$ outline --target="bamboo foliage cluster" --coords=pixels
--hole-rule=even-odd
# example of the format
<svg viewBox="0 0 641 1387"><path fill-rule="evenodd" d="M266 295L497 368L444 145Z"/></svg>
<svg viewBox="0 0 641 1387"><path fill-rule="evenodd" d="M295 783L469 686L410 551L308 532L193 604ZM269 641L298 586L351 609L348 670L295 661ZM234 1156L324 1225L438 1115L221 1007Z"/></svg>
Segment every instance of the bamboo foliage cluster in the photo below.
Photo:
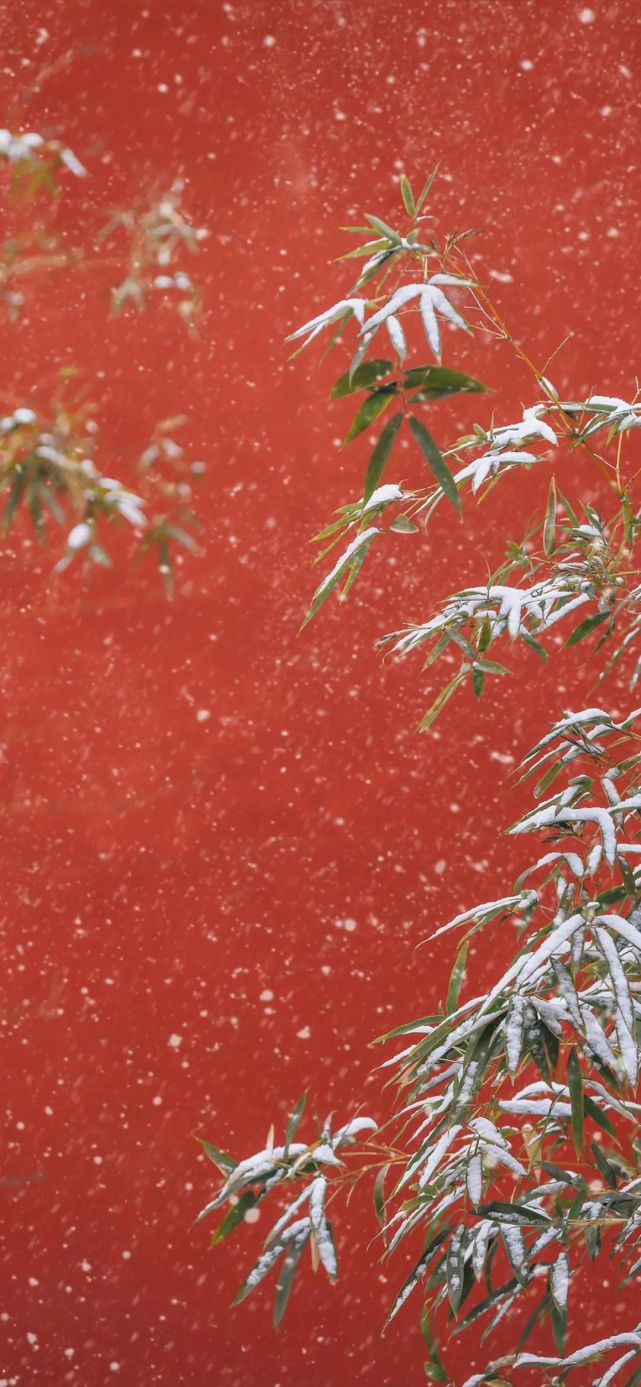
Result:
<svg viewBox="0 0 641 1387"><path fill-rule="evenodd" d="M58 528L67 535L53 572L62 573L74 562L80 563L84 577L92 567L109 567L112 561L104 540L107 527L127 526L135 537L134 557L154 554L166 595L174 596L176 551L198 552L193 488L204 471L204 463L189 460L173 433L187 421L184 415L157 422L151 442L139 459L130 459L131 484L105 474L96 461L97 428L84 384L73 367L60 372L60 384L45 408L33 408L31 400L15 402L0 420L0 532L6 535L25 518L39 543L46 543ZM199 290L186 268L185 257L193 255L207 235L206 228L194 226L182 204L183 184L177 179L166 189L143 195L131 206L113 211L89 248L66 249L47 211L60 201L65 175L87 180L89 171L66 144L35 132L0 130L0 171L9 213L18 212L19 228L0 245L0 296L11 322L17 321L26 302L26 287L42 271L61 270L75 275L107 270L112 281L109 310L112 316L128 309L170 308L194 334L201 302ZM114 243L114 252L106 257L103 248ZM25 204L32 214L25 224Z"/></svg>
<svg viewBox="0 0 641 1387"><path fill-rule="evenodd" d="M641 1275L641 1144L637 1096L641 1034L641 708L616 718L599 700L593 707L555 711L551 730L522 756L521 778L532 786L533 806L509 830L514 836L538 835L540 849L508 893L478 904L438 928L431 939L459 938L446 997L430 1013L398 1026L381 1040L395 1047L381 1065L398 1092L394 1115L381 1127L358 1117L345 1132L365 1138L347 1163L324 1127L308 1145L293 1145L303 1109L298 1104L284 1142L239 1163L209 1147L224 1181L202 1215L229 1206L211 1241L218 1243L273 1191L294 1199L277 1219L238 1297L245 1298L281 1259L274 1318L279 1324L299 1257L307 1244L333 1280L337 1266L324 1208L357 1178L370 1174L382 1256L410 1260L387 1317L392 1321L409 1300L420 1309L428 1380L454 1382L445 1361L451 1338L474 1324L487 1335L505 1320L512 1338L512 1351L467 1378L465 1387L522 1381L562 1383L574 1375L599 1387L641 1384L641 1321L594 1342L582 1335L581 1287L588 1263L609 1258L622 1285ZM425 731L462 684L480 698L493 677L507 674L510 646L519 641L547 659L550 629L559 627L566 648L592 641L600 679L620 660L635 684L641 667L633 649L640 629L641 576L634 565L641 515L636 490L635 430L641 427L641 401L594 393L586 399L564 399L513 338L465 254L466 233L439 242L426 232L431 177L417 199L404 176L400 189L408 228L401 232L374 215L347 231L366 238L348 257L365 261L348 294L291 334L305 346L329 329L331 347L354 333L350 363L331 391L334 399L356 396L358 406L344 443L378 427L359 498L344 505L319 536L323 558L337 546L339 556L317 587L305 621L313 619L332 593L347 594L378 544L423 533L442 502L456 510L485 496L509 471L534 469L546 479L539 514L520 543L508 542L504 561L491 577L454 593L417 623L382 638L400 655L423 647L426 668L455 657L457 672L439 691L419 725ZM441 361L449 329L505 340L531 372L535 398L512 425L488 421L442 450L425 426L425 407L462 392L482 403L488 387ZM470 938L491 928L510 935L517 929L513 958L487 990L476 996L466 970ZM576 449L586 451L602 482L603 505L574 504L558 489L553 463L562 456L568 469ZM397 440L405 434L428 472L425 486L409 491L389 476ZM416 322L430 360L407 364ZM535 1325L551 1349L543 1355L526 1347ZM384 338L391 349L386 357L369 351Z"/></svg>

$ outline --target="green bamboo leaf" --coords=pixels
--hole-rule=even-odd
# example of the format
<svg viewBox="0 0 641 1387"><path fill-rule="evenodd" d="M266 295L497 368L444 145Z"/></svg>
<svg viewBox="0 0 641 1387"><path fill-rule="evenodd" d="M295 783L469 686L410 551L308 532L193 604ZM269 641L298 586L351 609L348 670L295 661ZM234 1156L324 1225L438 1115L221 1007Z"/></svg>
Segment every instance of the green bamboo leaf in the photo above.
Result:
<svg viewBox="0 0 641 1387"><path fill-rule="evenodd" d="M446 367L433 365L410 368L406 373L404 383L404 390L418 389L419 393L412 398L422 402L444 398L460 393L489 393L491 388L475 378Z"/></svg>
<svg viewBox="0 0 641 1387"><path fill-rule="evenodd" d="M382 236L395 245L401 245L401 238L397 232L381 219L371 214L365 214L366 221Z"/></svg>
<svg viewBox="0 0 641 1387"><path fill-rule="evenodd" d="M445 705L463 680L464 676L459 674L454 677L439 693L433 703L424 715L419 724L417 731L422 732L427 731L432 725L441 712Z"/></svg>
<svg viewBox="0 0 641 1387"><path fill-rule="evenodd" d="M28 480L28 474L25 468L19 465L16 468L9 496L3 517L3 528L7 533L10 528L15 514Z"/></svg>
<svg viewBox="0 0 641 1387"><path fill-rule="evenodd" d="M527 1004L524 1017L524 1039L525 1047L543 1079L549 1083L551 1078L548 1055L543 1036L543 1029L535 1009Z"/></svg>
<svg viewBox="0 0 641 1387"><path fill-rule="evenodd" d="M483 654L490 644L492 639L492 623L487 615L483 620L479 631L478 646L479 653Z"/></svg>
<svg viewBox="0 0 641 1387"><path fill-rule="evenodd" d="M559 498L569 520L571 525L576 528L581 524L575 512L567 498L559 491Z"/></svg>
<svg viewBox="0 0 641 1387"><path fill-rule="evenodd" d="M560 760L549 765L545 773L536 784L533 791L534 797L538 798L553 781L563 768L563 764Z"/></svg>
<svg viewBox="0 0 641 1387"><path fill-rule="evenodd" d="M350 521L349 516L349 512L354 512L356 508L352 506L340 508L341 512L340 517L336 520L330 523L323 529L313 536L313 542L319 542L335 534L341 529L349 525ZM333 543L325 549L319 558L325 557L325 555L333 545Z"/></svg>
<svg viewBox="0 0 641 1387"><path fill-rule="evenodd" d="M561 1308L552 1300L550 1304L550 1317L555 1343L560 1356L564 1354L567 1335L567 1311Z"/></svg>
<svg viewBox="0 0 641 1387"><path fill-rule="evenodd" d="M427 464L434 475L442 490L457 510L461 511L461 500L453 477L437 446L431 436L420 421L411 415L409 419L410 426Z"/></svg>
<svg viewBox="0 0 641 1387"><path fill-rule="evenodd" d="M521 630L520 637L527 646L542 659L547 660L548 656L547 652L543 646L532 635Z"/></svg>
<svg viewBox="0 0 641 1387"><path fill-rule="evenodd" d="M392 449L403 420L403 415L399 412L388 421L378 439L371 456L365 475L363 499L366 504L377 487Z"/></svg>
<svg viewBox="0 0 641 1387"><path fill-rule="evenodd" d="M296 1270L304 1247L310 1236L308 1232L304 1237L292 1243L285 1256L281 1265L276 1285L273 1315L273 1324L275 1329L279 1328L283 1318L291 1291Z"/></svg>
<svg viewBox="0 0 641 1387"><path fill-rule="evenodd" d="M446 1010L448 1015L455 1011L457 1007L461 988L464 977L469 947L469 943L466 939L459 949L450 977L446 1001Z"/></svg>
<svg viewBox="0 0 641 1387"><path fill-rule="evenodd" d="M594 1262L600 1253L601 1249L601 1228L596 1224L595 1226L589 1226L584 1229L584 1238L587 1254L591 1261Z"/></svg>
<svg viewBox="0 0 641 1387"><path fill-rule="evenodd" d="M288 1121L285 1134L285 1143L284 1156L287 1156L289 1147L296 1135L305 1106L307 1098L307 1094L305 1090L296 1102Z"/></svg>
<svg viewBox="0 0 641 1387"><path fill-rule="evenodd" d="M416 215L416 207L410 183L406 175L402 174L399 181L401 196L404 208L408 215L413 219Z"/></svg>
<svg viewBox="0 0 641 1387"><path fill-rule="evenodd" d="M392 521L389 528L396 533L417 533L419 530L419 526L404 514L400 514Z"/></svg>
<svg viewBox="0 0 641 1387"><path fill-rule="evenodd" d="M545 553L549 556L553 552L555 545L555 536L556 514L557 499L555 478L553 475L550 480L547 505L543 531L543 545Z"/></svg>
<svg viewBox="0 0 641 1387"><path fill-rule="evenodd" d="M588 617L577 626L567 639L565 643L566 648L573 646L588 636L605 621L611 619L612 613L608 611L595 613Z"/></svg>
<svg viewBox="0 0 641 1387"><path fill-rule="evenodd" d="M625 899L626 895L626 889L622 886L610 888L605 891L597 893L596 898L601 908L617 903Z"/></svg>
<svg viewBox="0 0 641 1387"><path fill-rule="evenodd" d="M466 1314L450 1332L453 1338L467 1328L496 1304L500 1300L511 1294L519 1284L515 1277L493 1290L489 1289L488 1295Z"/></svg>
<svg viewBox="0 0 641 1387"><path fill-rule="evenodd" d="M236 1167L238 1162L226 1152L216 1147L210 1142L203 1139L199 1138L199 1142L204 1152L212 1163L223 1173L226 1175L230 1174Z"/></svg>
<svg viewBox="0 0 641 1387"><path fill-rule="evenodd" d="M510 671L503 665L497 661L486 659L476 660L476 666L481 672L496 675L509 675Z"/></svg>
<svg viewBox="0 0 641 1387"><path fill-rule="evenodd" d="M424 1372L426 1377L435 1382L447 1383L448 1375L430 1331L428 1309L424 1306L421 1315L421 1332L430 1356L429 1361L424 1363Z"/></svg>
<svg viewBox="0 0 641 1387"><path fill-rule="evenodd" d="M607 1185L612 1189L616 1189L618 1184L617 1173L600 1149L598 1143L592 1141L591 1146L592 1153L597 1166Z"/></svg>
<svg viewBox="0 0 641 1387"><path fill-rule="evenodd" d="M485 676L484 671L476 665L471 671L473 694L477 699L481 697L483 691Z"/></svg>
<svg viewBox="0 0 641 1387"><path fill-rule="evenodd" d="M626 891L635 902L639 892L634 874L629 864L625 858L621 853L617 853L616 860L623 882Z"/></svg>
<svg viewBox="0 0 641 1387"><path fill-rule="evenodd" d="M397 387L395 383L374 391L361 405L342 443L347 444L372 424L389 405L397 391Z"/></svg>
<svg viewBox="0 0 641 1387"><path fill-rule="evenodd" d="M372 358L361 363L350 378L350 372L344 373L335 383L330 392L330 399L342 398L348 395L370 387L392 370L393 363L384 359L376 359Z"/></svg>
<svg viewBox="0 0 641 1387"><path fill-rule="evenodd" d="M581 1154L583 1139L584 1104L583 1080L576 1049L574 1046L570 1052L567 1068L567 1079L571 1104L571 1115L573 1142L577 1155Z"/></svg>
<svg viewBox="0 0 641 1387"><path fill-rule="evenodd" d="M378 251L384 249L388 246L388 242L387 238L381 238L373 241L370 239L367 243L341 255L336 258L336 262L342 262L348 260L360 258L370 258ZM369 227L365 234L370 234Z"/></svg>
<svg viewBox="0 0 641 1387"><path fill-rule="evenodd" d="M585 1116L590 1118L614 1139L617 1140L617 1131L613 1124L610 1120L594 1100L584 1093L583 1098L583 1104Z"/></svg>
<svg viewBox="0 0 641 1387"><path fill-rule="evenodd" d="M432 651L427 654L423 665L423 669L430 668L440 657L451 642L450 634L446 632L438 641Z"/></svg>
<svg viewBox="0 0 641 1387"><path fill-rule="evenodd" d="M621 509L624 531L624 537L626 544L630 544L634 541L635 525L635 517L628 498L625 494L622 498L622 505Z"/></svg>
<svg viewBox="0 0 641 1387"><path fill-rule="evenodd" d="M238 1224L243 1221L248 1210L254 1207L257 1202L258 1196L251 1191L247 1191L241 1195L236 1204L231 1207L211 1236L210 1246L214 1247L229 1235Z"/></svg>
<svg viewBox="0 0 641 1387"><path fill-rule="evenodd" d="M383 1231L387 1220L386 1211L384 1189L385 1180L390 1167L388 1162L378 1172L374 1183L373 1192L373 1199L375 1212L377 1220Z"/></svg>
<svg viewBox="0 0 641 1387"><path fill-rule="evenodd" d="M419 213L429 193L433 183L437 175L440 165L440 161L439 161L432 172L429 176L416 202L416 212Z"/></svg>

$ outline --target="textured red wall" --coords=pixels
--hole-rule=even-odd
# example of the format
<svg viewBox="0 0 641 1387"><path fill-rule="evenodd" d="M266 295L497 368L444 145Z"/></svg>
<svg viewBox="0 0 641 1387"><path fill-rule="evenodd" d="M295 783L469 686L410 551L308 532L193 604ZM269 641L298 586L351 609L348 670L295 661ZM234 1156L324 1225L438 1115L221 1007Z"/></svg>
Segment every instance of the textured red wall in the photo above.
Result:
<svg viewBox="0 0 641 1387"><path fill-rule="evenodd" d="M75 60L46 81L27 107L26 124L62 136L91 169L91 180L69 187L61 221L72 236L99 227L102 207L125 204L154 181L184 175L187 206L213 231L195 267L207 300L200 337L192 341L162 315L107 320L106 286L88 276L36 285L22 326L1 329L3 407L45 395L57 364L80 364L100 407L102 459L123 474L160 416L188 412L187 444L209 463L201 500L206 556L185 561L180 601L166 606L153 573L126 577L120 568L81 593L72 572L52 591L48 558L17 545L2 558L2 743L5 1080L9 1114L4 1176L3 1378L12 1384L209 1384L213 1387L419 1387L421 1341L410 1309L381 1342L379 1328L394 1283L380 1265L365 1201L339 1232L344 1288L334 1291L305 1272L279 1338L271 1333L269 1293L232 1312L227 1308L261 1229L210 1255L206 1230L189 1226L213 1183L194 1140L199 1132L245 1155L307 1085L320 1107L346 1112L353 1097L381 1112L367 1041L394 1021L429 1010L452 958L414 949L433 923L508 884L523 848L503 867L492 829L517 815L505 757L520 755L554 709L586 694L590 672L522 658L498 705L451 704L432 739L411 733L430 691L415 665L381 665L373 640L448 589L451 561L469 578L497 555L497 520L518 536L538 488L516 479L461 532L444 517L421 552L408 545L405 573L381 553L346 607L328 609L302 638L295 634L313 583L307 539L340 501L357 493L367 444L337 451L345 413L324 403L334 367L286 359L283 335L342 289L337 226L361 207L391 216L402 167L419 182L439 158L445 171L435 200L441 226L483 228L479 249L505 315L541 362L571 333L553 368L559 385L624 392L638 367L640 17L636 0L594 0L594 10L569 2L276 0L235 4L54 0L47 10L29 0L5 10L2 65L5 108L39 67L72 48ZM452 338L449 359L504 387L502 421L532 399L528 379L499 349L474 345L463 358ZM599 1297L582 1321L597 1333L613 1323L612 1304ZM433 426L441 438L473 415L446 409ZM459 1339L462 1376L472 1348ZM593 485L577 458L576 484Z"/></svg>

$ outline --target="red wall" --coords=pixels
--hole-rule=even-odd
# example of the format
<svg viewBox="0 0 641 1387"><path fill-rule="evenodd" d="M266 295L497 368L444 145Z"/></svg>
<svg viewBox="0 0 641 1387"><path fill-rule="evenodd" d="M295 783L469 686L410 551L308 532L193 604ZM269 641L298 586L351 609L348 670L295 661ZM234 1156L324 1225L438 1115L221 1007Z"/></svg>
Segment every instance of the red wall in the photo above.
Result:
<svg viewBox="0 0 641 1387"><path fill-rule="evenodd" d="M444 517L421 550L410 540L369 560L369 583L296 636L314 579L307 540L340 501L358 495L367 443L336 449L347 411L325 403L335 368L308 356L288 365L282 337L343 289L338 226L361 207L392 217L401 168L420 181L439 158L445 171L435 204L442 227L482 227L481 254L501 308L539 362L571 334L550 371L562 388L633 389L638 335L640 17L635 0L595 0L595 16L570 0L495 3L278 0L239 4L56 0L47 10L29 0L5 12L2 72L6 109L36 70L71 48L75 58L48 78L26 107L26 125L62 136L91 169L91 180L69 186L59 222L72 240L100 227L103 208L128 204L140 189L182 174L189 208L212 232L195 267L207 305L197 341L161 313L107 320L107 284L99 277L49 278L34 286L22 326L1 329L3 408L29 399L44 403L58 364L78 364L100 404L102 462L123 476L160 416L188 412L187 445L209 463L201 501L206 555L184 562L181 599L167 606L152 570L126 577L121 568L82 591L72 572L52 588L49 557L14 543L2 559L3 1005L9 1138L1 1186L7 1214L3 1287L4 1379L14 1384L209 1384L213 1387L416 1387L422 1380L420 1337L410 1307L381 1342L378 1330L395 1281L379 1260L366 1201L338 1229L344 1288L334 1291L305 1272L279 1337L271 1332L269 1291L238 1311L227 1308L262 1229L209 1254L206 1229L189 1225L213 1186L194 1139L199 1133L246 1155L307 1085L321 1108L348 1114L352 1098L383 1113L367 1041L395 1021L430 1010L452 958L414 949L434 923L509 884L525 850L496 843L492 829L518 813L504 757L520 755L554 710L586 695L591 672L520 657L496 704L452 703L433 738L412 735L431 688L414 663L381 665L373 640L450 588L449 566L470 578L498 555L497 524L517 538L540 492L516 478L462 530ZM498 348L478 342L465 355L453 336L448 359L505 388L496 408L503 423L532 398L528 378ZM581 1327L603 1333L625 1309L601 1298L584 1308ZM442 440L487 407L445 411L432 424ZM593 480L577 457L566 466L568 486L590 491ZM462 1381L475 1345L460 1339L453 1370Z"/></svg>

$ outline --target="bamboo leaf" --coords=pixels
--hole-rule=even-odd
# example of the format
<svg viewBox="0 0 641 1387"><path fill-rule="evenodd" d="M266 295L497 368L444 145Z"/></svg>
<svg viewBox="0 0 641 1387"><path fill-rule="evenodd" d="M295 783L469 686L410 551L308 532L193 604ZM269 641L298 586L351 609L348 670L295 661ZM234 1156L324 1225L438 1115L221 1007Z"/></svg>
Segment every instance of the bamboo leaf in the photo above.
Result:
<svg viewBox="0 0 641 1387"><path fill-rule="evenodd" d="M199 1142L204 1152L207 1156L220 1171L226 1175L230 1174L237 1166L238 1162L227 1153L213 1145L212 1143L203 1139L199 1138Z"/></svg>
<svg viewBox="0 0 641 1387"><path fill-rule="evenodd" d="M389 1324L404 1304L423 1277L431 1260L434 1256L447 1236L449 1229L443 1229L431 1240L405 1280L393 1302L385 1322L385 1328Z"/></svg>
<svg viewBox="0 0 641 1387"><path fill-rule="evenodd" d="M454 677L439 693L433 703L424 715L418 726L418 731L423 732L429 729L464 678L465 677L459 674Z"/></svg>
<svg viewBox="0 0 641 1387"><path fill-rule="evenodd" d="M595 613L588 617L575 628L567 639L565 643L566 648L570 648L588 636L605 621L611 619L612 613L608 611Z"/></svg>
<svg viewBox="0 0 641 1387"><path fill-rule="evenodd" d="M365 214L365 218L372 228L394 245L400 245L402 239L397 232L381 219L371 214Z"/></svg>
<svg viewBox="0 0 641 1387"><path fill-rule="evenodd" d="M360 407L344 439L343 444L350 442L373 423L390 404L394 395L397 391L396 383L377 390L370 394Z"/></svg>
<svg viewBox="0 0 641 1387"><path fill-rule="evenodd" d="M347 547L331 571L316 589L309 610L304 619L301 629L313 618L351 568L359 571L372 540L382 532L375 527L362 532Z"/></svg>
<svg viewBox="0 0 641 1387"><path fill-rule="evenodd" d="M420 213L422 207L430 191L439 169L440 165L440 161L438 162L432 172L427 179L425 184L416 202L416 212Z"/></svg>
<svg viewBox="0 0 641 1387"><path fill-rule="evenodd" d="M403 382L405 390L418 390L418 394L412 397L414 401L425 402L451 396L460 393L489 393L491 388L475 378L446 367L435 365L413 367L407 371Z"/></svg>
<svg viewBox="0 0 641 1387"><path fill-rule="evenodd" d="M465 940L459 949L452 971L449 982L446 1001L446 1010L449 1015L455 1011L458 1005L459 995L464 977L469 947L469 941Z"/></svg>
<svg viewBox="0 0 641 1387"><path fill-rule="evenodd" d="M416 217L416 206L409 180L405 174L402 174L399 181L401 196L404 208L408 215L413 219Z"/></svg>
<svg viewBox="0 0 641 1387"><path fill-rule="evenodd" d="M283 1260L276 1285L273 1315L273 1322L275 1330L279 1328L283 1318L291 1291L296 1270L304 1247L309 1238L309 1232L305 1237L295 1241L288 1250Z"/></svg>
<svg viewBox="0 0 641 1387"><path fill-rule="evenodd" d="M284 1156L287 1156L289 1147L296 1135L305 1106L307 1097L306 1091L304 1091L297 1101L293 1109L287 1124L285 1135L285 1143Z"/></svg>
<svg viewBox="0 0 641 1387"><path fill-rule="evenodd" d="M481 697L484 685L485 675L484 670L477 666L472 668L471 674L473 691L474 695L477 699Z"/></svg>
<svg viewBox="0 0 641 1387"><path fill-rule="evenodd" d="M258 1195L251 1191L246 1191L229 1210L211 1236L210 1246L214 1247L231 1233L236 1226L243 1221L248 1210L254 1207L258 1199Z"/></svg>
<svg viewBox="0 0 641 1387"><path fill-rule="evenodd" d="M584 1093L583 1098L583 1105L585 1116L590 1118L614 1139L618 1138L616 1129L611 1121L594 1100Z"/></svg>
<svg viewBox="0 0 641 1387"><path fill-rule="evenodd" d="M596 1164L607 1185L612 1189L616 1189L618 1184L617 1173L601 1151L597 1142L592 1142L591 1147L592 1153Z"/></svg>
<svg viewBox="0 0 641 1387"><path fill-rule="evenodd" d="M549 1218L538 1210L527 1205L514 1202L496 1200L478 1205L478 1214L488 1218L501 1225L508 1224L538 1227L549 1225Z"/></svg>
<svg viewBox="0 0 641 1387"><path fill-rule="evenodd" d="M560 1355L564 1354L567 1335L567 1312L560 1309L553 1299L550 1305L550 1316L555 1344Z"/></svg>
<svg viewBox="0 0 641 1387"><path fill-rule="evenodd" d="M434 475L443 492L459 512L461 509L461 501L456 484L448 466L431 436L420 421L411 415L409 419L410 426L427 464Z"/></svg>
<svg viewBox="0 0 641 1387"><path fill-rule="evenodd" d="M554 474L550 480L545 518L543 530L543 545L545 553L549 556L553 552L555 545L556 508L557 504L556 484Z"/></svg>
<svg viewBox="0 0 641 1387"><path fill-rule="evenodd" d="M569 520L571 525L575 528L579 528L580 522L576 514L576 513L563 493L559 492L559 498Z"/></svg>
<svg viewBox="0 0 641 1387"><path fill-rule="evenodd" d="M421 1316L421 1333L430 1355L429 1361L424 1363L424 1372L426 1377L432 1381L437 1382L447 1383L448 1375L437 1349L430 1331L427 1307L424 1305Z"/></svg>
<svg viewBox="0 0 641 1387"><path fill-rule="evenodd" d="M571 1104L571 1117L573 1141L577 1155L581 1154L583 1139L584 1104L583 1080L576 1049L574 1046L570 1052L567 1068L567 1078Z"/></svg>
<svg viewBox="0 0 641 1387"><path fill-rule="evenodd" d="M335 383L330 392L330 399L337 399L370 387L392 370L392 362L382 359L370 359L361 363L353 373L351 377L349 372L344 373Z"/></svg>
<svg viewBox="0 0 641 1387"><path fill-rule="evenodd" d="M390 525L390 529L396 533L417 533L420 527L417 525L404 514L400 514L394 518Z"/></svg>
<svg viewBox="0 0 641 1387"><path fill-rule="evenodd" d="M520 633L520 637L527 646L542 659L546 660L548 659L548 655L545 649L531 634L527 633L522 629Z"/></svg>
<svg viewBox="0 0 641 1387"><path fill-rule="evenodd" d="M460 1306L463 1287L463 1273L466 1229L464 1224L459 1224L454 1228L448 1248L446 1262L446 1272L448 1296L453 1314L456 1314Z"/></svg>
<svg viewBox="0 0 641 1387"><path fill-rule="evenodd" d="M373 1199L375 1212L377 1220L382 1230L384 1230L387 1219L386 1212L384 1188L385 1180L390 1167L388 1162L378 1172L374 1183L373 1192Z"/></svg>
<svg viewBox="0 0 641 1387"><path fill-rule="evenodd" d="M381 433L374 448L366 471L363 496L364 504L368 502L377 487L403 421L403 415L399 412L388 421Z"/></svg>

